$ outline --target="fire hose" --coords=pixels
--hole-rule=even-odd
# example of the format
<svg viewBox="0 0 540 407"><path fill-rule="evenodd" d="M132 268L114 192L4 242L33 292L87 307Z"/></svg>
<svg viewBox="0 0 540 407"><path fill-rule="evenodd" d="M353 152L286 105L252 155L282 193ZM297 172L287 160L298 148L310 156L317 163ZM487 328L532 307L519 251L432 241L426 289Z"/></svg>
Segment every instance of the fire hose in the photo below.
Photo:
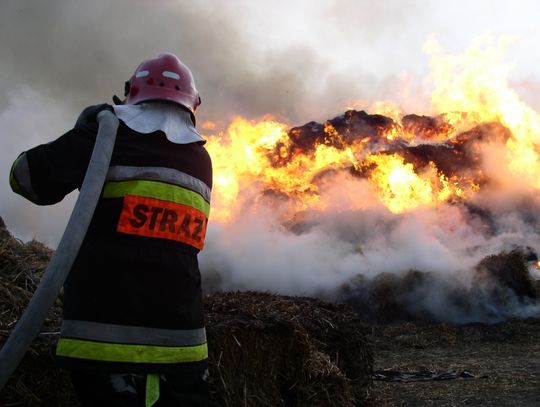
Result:
<svg viewBox="0 0 540 407"><path fill-rule="evenodd" d="M4 345L0 352L0 391L19 364L32 341L38 334L68 275L78 253L98 202L108 169L116 137L117 130L119 123L115 115L107 109L99 113L97 117L99 126L95 144L79 195L59 244L28 306Z"/></svg>

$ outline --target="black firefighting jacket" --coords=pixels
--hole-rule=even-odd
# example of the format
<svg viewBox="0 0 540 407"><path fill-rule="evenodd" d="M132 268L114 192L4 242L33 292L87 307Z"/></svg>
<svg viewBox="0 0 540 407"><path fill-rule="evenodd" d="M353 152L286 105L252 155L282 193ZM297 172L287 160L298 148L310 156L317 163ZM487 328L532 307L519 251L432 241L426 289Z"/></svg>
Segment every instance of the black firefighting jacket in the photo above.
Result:
<svg viewBox="0 0 540 407"><path fill-rule="evenodd" d="M111 372L164 372L205 368L207 361L206 336L204 326L200 274L196 254L203 248L209 211L212 180L211 160L202 143L174 144L160 130L150 134L138 134L120 121L117 138L104 188L81 248L64 286L64 319L57 349L59 365L70 368L96 369ZM10 182L15 191L40 205L55 204L67 194L81 186L94 145L98 127L94 117L98 111L111 106L91 107L91 117L78 121L75 127L53 142L38 146L21 154L12 167Z"/></svg>

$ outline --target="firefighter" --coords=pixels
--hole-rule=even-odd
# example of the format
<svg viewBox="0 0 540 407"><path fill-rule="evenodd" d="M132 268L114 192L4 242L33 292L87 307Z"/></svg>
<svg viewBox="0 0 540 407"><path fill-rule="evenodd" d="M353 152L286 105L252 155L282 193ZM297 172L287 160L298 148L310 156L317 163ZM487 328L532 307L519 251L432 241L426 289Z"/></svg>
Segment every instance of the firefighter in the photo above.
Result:
<svg viewBox="0 0 540 407"><path fill-rule="evenodd" d="M115 105L101 104L84 109L73 128L57 139L24 152L14 162L10 175L10 185L15 192L39 205L49 205L61 201L65 195L81 186L95 142L98 127L96 115L105 108L114 112L120 121L111 163L101 195L81 248L64 285L64 317L56 352L58 364L70 371L75 391L83 406L200 406L215 405L209 402L206 335L203 318L201 283L197 254L203 249L209 212L212 181L211 160L195 127L195 112L201 101L190 70L174 54L165 53L141 63L125 86L125 99L113 98Z"/></svg>

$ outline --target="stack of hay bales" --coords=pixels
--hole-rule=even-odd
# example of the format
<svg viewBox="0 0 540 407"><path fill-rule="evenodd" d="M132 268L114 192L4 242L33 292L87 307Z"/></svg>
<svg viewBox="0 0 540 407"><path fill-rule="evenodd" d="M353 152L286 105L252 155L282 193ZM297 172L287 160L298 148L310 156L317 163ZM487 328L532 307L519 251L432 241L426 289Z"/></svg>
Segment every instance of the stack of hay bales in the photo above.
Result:
<svg viewBox="0 0 540 407"><path fill-rule="evenodd" d="M342 305L335 305L308 298L287 297L248 292L244 293L217 293L208 295L205 299L210 354L211 390L214 398L225 407L256 406L352 406L365 404L370 391L373 358L364 334L364 328L351 310ZM67 373L55 367L53 355L61 321L61 296L53 306L39 336L35 339L21 364L0 394L0 406L49 406L68 407L77 405ZM52 253L48 248L35 241L24 243L12 237L5 227L0 227L0 345L3 344L26 307L42 276Z"/></svg>

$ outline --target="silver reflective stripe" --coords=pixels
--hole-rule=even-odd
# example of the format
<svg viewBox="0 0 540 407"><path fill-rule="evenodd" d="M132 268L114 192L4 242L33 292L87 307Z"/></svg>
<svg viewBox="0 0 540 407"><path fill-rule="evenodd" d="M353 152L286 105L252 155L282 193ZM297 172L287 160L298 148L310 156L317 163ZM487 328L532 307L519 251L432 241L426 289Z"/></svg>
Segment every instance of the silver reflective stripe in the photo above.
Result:
<svg viewBox="0 0 540 407"><path fill-rule="evenodd" d="M106 179L109 181L143 180L152 181L160 181L184 187L198 193L208 202L210 202L210 189L205 183L200 180L181 171L169 168L161 167L145 167L123 166L110 166Z"/></svg>
<svg viewBox="0 0 540 407"><path fill-rule="evenodd" d="M206 337L205 328L186 330L159 329L153 328L133 326L128 326L87 321L71 320L64 320L61 329L61 336L65 338L82 339L104 342L108 342L126 344L137 344L167 346L194 346L206 343Z"/></svg>
<svg viewBox="0 0 540 407"><path fill-rule="evenodd" d="M145 77L149 75L149 71L147 70L143 70L145 71L140 71L135 74L136 78L138 78Z"/></svg>
<svg viewBox="0 0 540 407"><path fill-rule="evenodd" d="M18 185L24 197L35 203L40 203L40 200L33 188L31 184L30 172L29 167L28 161L26 153L22 153L17 160L14 166L13 170L13 174Z"/></svg>
<svg viewBox="0 0 540 407"><path fill-rule="evenodd" d="M174 79L178 80L180 79L180 75L178 73L169 71L163 71L162 74L165 77Z"/></svg>

